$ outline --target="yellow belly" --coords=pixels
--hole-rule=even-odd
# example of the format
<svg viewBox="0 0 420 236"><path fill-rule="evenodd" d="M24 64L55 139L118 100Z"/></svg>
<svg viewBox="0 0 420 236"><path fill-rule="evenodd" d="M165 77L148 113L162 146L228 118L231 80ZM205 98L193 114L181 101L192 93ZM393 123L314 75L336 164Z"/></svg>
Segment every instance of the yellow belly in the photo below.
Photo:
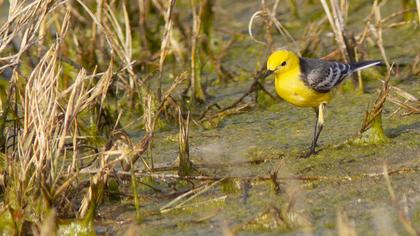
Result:
<svg viewBox="0 0 420 236"><path fill-rule="evenodd" d="M301 107L318 107L321 103L325 102L326 103L330 101L332 97L332 92L320 93L310 88L300 79L300 74L298 70L293 73L292 72L288 73L276 74L275 77L275 88L278 95L288 102L294 105Z"/></svg>

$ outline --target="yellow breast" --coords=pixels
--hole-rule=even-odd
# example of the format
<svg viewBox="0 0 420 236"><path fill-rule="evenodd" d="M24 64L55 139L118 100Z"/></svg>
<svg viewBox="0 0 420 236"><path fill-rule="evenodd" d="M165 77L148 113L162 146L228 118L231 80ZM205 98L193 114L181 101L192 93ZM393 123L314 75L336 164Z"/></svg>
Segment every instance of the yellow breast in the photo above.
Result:
<svg viewBox="0 0 420 236"><path fill-rule="evenodd" d="M300 77L300 72L298 67L296 70L291 70L286 72L280 73L275 73L275 85L276 91L278 95L288 102L294 105L301 107L318 107L321 103L330 101L332 97L332 92L325 93L321 93L317 92L306 85L304 83Z"/></svg>

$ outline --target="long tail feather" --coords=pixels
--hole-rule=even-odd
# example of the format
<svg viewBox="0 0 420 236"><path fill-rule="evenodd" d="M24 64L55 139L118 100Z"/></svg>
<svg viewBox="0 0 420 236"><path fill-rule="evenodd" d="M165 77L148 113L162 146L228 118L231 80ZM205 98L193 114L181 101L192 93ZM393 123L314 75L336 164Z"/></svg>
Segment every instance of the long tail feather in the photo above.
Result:
<svg viewBox="0 0 420 236"><path fill-rule="evenodd" d="M354 72L358 71L374 66L383 66L384 64L383 62L379 60L374 60L376 61L364 61L356 63L352 63L351 66L351 70Z"/></svg>

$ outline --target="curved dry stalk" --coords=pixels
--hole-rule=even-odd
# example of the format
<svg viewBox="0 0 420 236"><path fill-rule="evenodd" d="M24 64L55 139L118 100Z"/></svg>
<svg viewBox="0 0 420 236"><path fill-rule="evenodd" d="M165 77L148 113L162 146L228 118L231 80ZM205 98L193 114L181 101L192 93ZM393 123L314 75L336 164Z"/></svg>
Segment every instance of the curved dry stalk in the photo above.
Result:
<svg viewBox="0 0 420 236"><path fill-rule="evenodd" d="M284 37L288 38L293 44L298 55L301 56L299 47L296 41L293 37L284 26L280 22L275 16L275 11L278 5L278 1L277 0L273 8L272 12L268 12L267 10L261 10L254 13L251 17L248 26L248 32L251 39L260 44L267 45L267 43L256 39L253 34L252 29L252 28L254 21L257 17L268 18L269 21L273 23L277 31Z"/></svg>
<svg viewBox="0 0 420 236"><path fill-rule="evenodd" d="M261 10L256 12L251 16L248 26L248 31L249 35L251 38L253 40L258 43L265 45L266 45L266 43L262 41L256 39L253 34L252 31L252 26L255 19L257 17L264 13L264 12L265 11Z"/></svg>

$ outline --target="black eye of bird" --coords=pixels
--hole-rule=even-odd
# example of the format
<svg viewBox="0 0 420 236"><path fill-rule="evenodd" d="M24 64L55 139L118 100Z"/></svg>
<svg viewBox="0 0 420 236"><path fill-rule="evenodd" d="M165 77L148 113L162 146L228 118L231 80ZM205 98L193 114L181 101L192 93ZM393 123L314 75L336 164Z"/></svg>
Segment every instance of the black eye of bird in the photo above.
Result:
<svg viewBox="0 0 420 236"><path fill-rule="evenodd" d="M285 60L284 62L282 62L281 66L285 66L286 64Z"/></svg>

